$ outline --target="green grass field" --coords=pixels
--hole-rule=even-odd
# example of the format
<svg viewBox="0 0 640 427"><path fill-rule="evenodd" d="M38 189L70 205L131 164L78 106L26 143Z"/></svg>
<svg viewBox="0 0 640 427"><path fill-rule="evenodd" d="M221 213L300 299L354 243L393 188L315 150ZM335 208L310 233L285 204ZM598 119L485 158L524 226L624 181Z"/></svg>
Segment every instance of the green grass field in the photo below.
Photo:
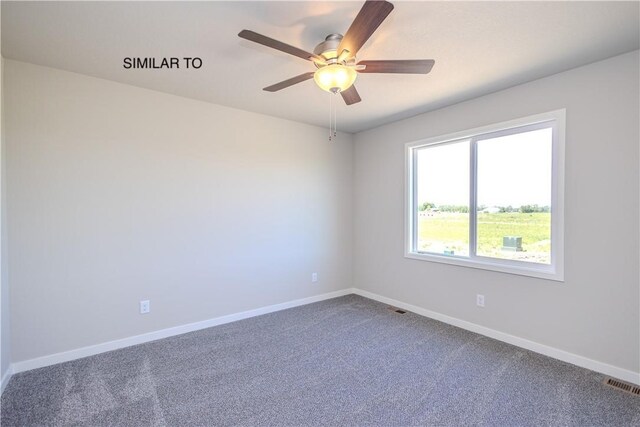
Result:
<svg viewBox="0 0 640 427"><path fill-rule="evenodd" d="M551 230L550 213L527 213L514 212L510 213L478 213L478 255L542 263L550 263L550 234ZM458 213L445 213L437 212L433 213L421 212L418 223L418 248L424 251L442 253L453 250L455 255L468 255L469 230L468 225L468 214ZM517 236L522 237L522 252L502 251L503 236Z"/></svg>

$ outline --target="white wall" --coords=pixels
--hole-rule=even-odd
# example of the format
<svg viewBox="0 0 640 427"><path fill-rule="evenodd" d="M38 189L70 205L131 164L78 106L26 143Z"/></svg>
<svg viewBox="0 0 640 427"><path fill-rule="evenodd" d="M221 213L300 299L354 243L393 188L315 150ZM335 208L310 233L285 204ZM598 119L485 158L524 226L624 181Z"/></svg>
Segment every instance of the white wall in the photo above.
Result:
<svg viewBox="0 0 640 427"><path fill-rule="evenodd" d="M354 285L358 288L635 372L640 371L640 320L638 219L639 215L639 57L636 51L435 111L360 133L355 136ZM566 107L565 283L403 258L404 143L553 110ZM486 309L474 306L477 292L486 295Z"/></svg>
<svg viewBox="0 0 640 427"><path fill-rule="evenodd" d="M3 107L4 101L4 76L3 72L4 68L4 59L0 57L0 391L4 385L5 387L8 380L8 372L11 360L10 323L10 315L8 273L7 230L6 223L6 169L4 111Z"/></svg>
<svg viewBox="0 0 640 427"><path fill-rule="evenodd" d="M10 333L10 308L8 274L8 257L6 217L6 169L4 113L4 58L0 57L0 393L4 390L10 377L11 350Z"/></svg>
<svg viewBox="0 0 640 427"><path fill-rule="evenodd" d="M352 282L352 135L342 134L336 143L329 143L324 129L38 66L7 60L5 64L5 97L10 264L12 355L14 362L174 326L350 287ZM137 314L140 299L151 299L151 314ZM310 284L311 272L319 272L319 283Z"/></svg>
<svg viewBox="0 0 640 427"><path fill-rule="evenodd" d="M631 371L640 372L639 212L639 55L634 52L355 135L355 152L350 135L343 135L337 144L329 144L323 129L15 61L5 61L5 135L7 200L11 257L1 274L10 273L13 362L353 286ZM565 256L565 283L407 259L403 258L404 143L560 108L567 108ZM152 313L144 316L137 314L139 299L152 299ZM486 309L475 308L475 293L486 295ZM312 270L321 273L317 286L308 282Z"/></svg>
<svg viewBox="0 0 640 427"><path fill-rule="evenodd" d="M4 60L0 55L0 394L6 385L5 381L8 381L8 372L10 365L10 347L9 324L9 310L8 283L5 279L7 273L6 264L7 257L6 248L6 238L5 215L6 210L5 195L6 195L4 174L5 170L4 163L5 159L4 150L5 145L4 140L3 112L2 105L4 100L3 95L3 78Z"/></svg>

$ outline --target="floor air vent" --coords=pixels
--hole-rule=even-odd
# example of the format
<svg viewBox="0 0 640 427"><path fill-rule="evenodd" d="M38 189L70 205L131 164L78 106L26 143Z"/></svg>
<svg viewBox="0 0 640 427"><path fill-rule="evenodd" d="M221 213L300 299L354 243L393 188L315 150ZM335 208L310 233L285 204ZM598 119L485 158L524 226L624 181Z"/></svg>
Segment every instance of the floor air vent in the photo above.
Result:
<svg viewBox="0 0 640 427"><path fill-rule="evenodd" d="M397 307L389 306L388 309L395 312L395 313L404 314L406 313L406 311L398 308Z"/></svg>
<svg viewBox="0 0 640 427"><path fill-rule="evenodd" d="M605 382L605 384L612 387L628 393L640 396L640 386L637 386L620 381L612 378L608 378Z"/></svg>

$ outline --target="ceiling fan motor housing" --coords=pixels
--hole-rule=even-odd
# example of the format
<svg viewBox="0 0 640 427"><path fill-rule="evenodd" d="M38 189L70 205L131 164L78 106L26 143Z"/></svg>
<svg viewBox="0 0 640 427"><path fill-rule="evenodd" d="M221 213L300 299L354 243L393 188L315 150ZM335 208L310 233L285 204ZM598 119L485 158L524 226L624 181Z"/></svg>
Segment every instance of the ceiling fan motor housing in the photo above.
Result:
<svg viewBox="0 0 640 427"><path fill-rule="evenodd" d="M326 58L328 63L334 63L333 61L337 62L338 53L337 50L343 37L341 34L329 34L324 41L317 45L314 50L313 53L317 55L321 55ZM315 65L318 66L318 64Z"/></svg>

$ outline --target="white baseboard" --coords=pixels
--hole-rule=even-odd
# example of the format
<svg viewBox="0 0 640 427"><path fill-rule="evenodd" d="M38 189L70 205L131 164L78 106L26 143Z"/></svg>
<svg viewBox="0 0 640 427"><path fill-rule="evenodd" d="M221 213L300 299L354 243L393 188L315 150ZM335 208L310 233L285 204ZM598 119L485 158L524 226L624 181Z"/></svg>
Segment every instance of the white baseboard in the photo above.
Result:
<svg viewBox="0 0 640 427"><path fill-rule="evenodd" d="M12 374L13 374L12 365L10 365L2 376L0 380L0 397L4 391L6 386L11 378Z"/></svg>
<svg viewBox="0 0 640 427"><path fill-rule="evenodd" d="M387 304L467 330L556 359L632 383L640 385L640 373L635 372L594 360L522 338L505 333L486 327L406 303L366 291L354 288L352 293Z"/></svg>
<svg viewBox="0 0 640 427"><path fill-rule="evenodd" d="M325 300L351 294L355 294L390 305L501 341L569 363L626 381L640 385L640 373L635 372L604 363L492 329L416 306L356 288L349 288L342 290L328 293L215 318L203 321L174 327L77 349L13 363L2 378L1 391L6 386L12 374L56 364L135 345L203 329L240 320Z"/></svg>
<svg viewBox="0 0 640 427"><path fill-rule="evenodd" d="M13 363L10 367L13 373L17 373L61 363L118 349L161 339L207 328L278 311L342 296L354 293L352 288L342 290L300 299L223 316L198 322L187 324L112 341L27 360Z"/></svg>

